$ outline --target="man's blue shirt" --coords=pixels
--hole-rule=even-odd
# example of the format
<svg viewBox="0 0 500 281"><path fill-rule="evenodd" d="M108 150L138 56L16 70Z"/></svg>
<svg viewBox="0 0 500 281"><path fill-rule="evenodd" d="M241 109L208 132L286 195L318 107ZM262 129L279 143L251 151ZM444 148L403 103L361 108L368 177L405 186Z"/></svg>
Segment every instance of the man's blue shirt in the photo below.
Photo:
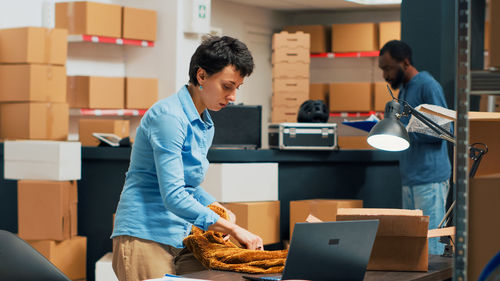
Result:
<svg viewBox="0 0 500 281"><path fill-rule="evenodd" d="M451 166L447 150L447 145L446 141L438 138L418 133L409 133L410 139L410 147L405 151L401 152L400 163L400 170L403 185L410 186L445 181L449 179L451 175ZM414 76L409 82L400 89L399 98L406 101L414 108L421 104L432 104L447 108L447 106L441 85L427 72L423 71ZM403 117L399 120L406 126L409 121L409 117Z"/></svg>
<svg viewBox="0 0 500 281"><path fill-rule="evenodd" d="M214 198L202 189L200 185L203 180L208 166L207 153L213 139L214 131L213 123L207 110L203 111L202 119L198 113L186 86L184 86L176 94L158 102L149 109L143 117L137 130L135 141L132 149L130 165L126 177L124 186L117 209L112 237L127 235L149 240L179 248L183 247L182 240L190 233L192 224L205 230L220 218L217 214L205 207L214 202Z"/></svg>

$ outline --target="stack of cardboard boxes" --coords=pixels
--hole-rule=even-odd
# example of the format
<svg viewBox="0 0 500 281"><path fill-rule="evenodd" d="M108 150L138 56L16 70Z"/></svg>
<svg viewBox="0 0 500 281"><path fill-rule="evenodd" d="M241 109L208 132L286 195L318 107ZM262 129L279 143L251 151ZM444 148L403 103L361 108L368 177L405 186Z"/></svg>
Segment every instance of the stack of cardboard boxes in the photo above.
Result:
<svg viewBox="0 0 500 281"><path fill-rule="evenodd" d="M18 180L18 236L28 242L72 280L86 279L86 237L77 236L77 205L78 197L76 180L81 179L81 146L79 142L73 142L34 140L6 141L4 146L5 178Z"/></svg>
<svg viewBox="0 0 500 281"><path fill-rule="evenodd" d="M232 211L236 216L236 223L240 226L261 237L263 240L264 245L279 243L281 241L280 236L280 203L278 200L278 163L216 163L210 165L207 171L205 179L202 186L208 193L212 195L228 209Z"/></svg>
<svg viewBox="0 0 500 281"><path fill-rule="evenodd" d="M310 35L302 32L292 33L282 32L273 35L273 52L272 56L273 70L273 82L272 111L271 118L272 123L291 122L297 122L298 111L302 103L309 99L310 47Z"/></svg>
<svg viewBox="0 0 500 281"><path fill-rule="evenodd" d="M139 40L156 41L156 25L157 15L156 11L125 7L119 5L99 3L85 1L83 2L68 2L56 3L56 27L69 29L69 34L82 35L80 34ZM67 82L67 97L70 108L110 109L147 109L158 100L158 80L151 78L79 76L69 76ZM88 118L79 120L79 138L83 146L97 146L100 142L92 136L93 132L114 134L122 138L129 136L130 126L130 121L121 119Z"/></svg>
<svg viewBox="0 0 500 281"><path fill-rule="evenodd" d="M0 138L7 139L33 139L66 140L68 133L69 110L66 101L66 76L67 32L63 29L50 29L35 27L25 27L0 30Z"/></svg>
<svg viewBox="0 0 500 281"><path fill-rule="evenodd" d="M321 83L310 84L309 99L326 101L330 111L337 114L330 118L329 122L337 123L338 142L341 149L372 149L366 142L367 133L342 124L342 121L348 121L366 118L361 116L352 117L350 113L356 113L383 112L386 104L391 98L386 88L386 83L377 81L383 81L382 73L377 69L377 65L375 62L371 81L363 81L354 77L349 77L349 82ZM322 53L330 51L336 53L376 52L388 41L400 38L400 21L393 22L365 23L332 24L330 33L326 26L318 25L294 26L287 26L283 29L290 32L301 31L310 35L311 53ZM339 79L331 77L334 81Z"/></svg>

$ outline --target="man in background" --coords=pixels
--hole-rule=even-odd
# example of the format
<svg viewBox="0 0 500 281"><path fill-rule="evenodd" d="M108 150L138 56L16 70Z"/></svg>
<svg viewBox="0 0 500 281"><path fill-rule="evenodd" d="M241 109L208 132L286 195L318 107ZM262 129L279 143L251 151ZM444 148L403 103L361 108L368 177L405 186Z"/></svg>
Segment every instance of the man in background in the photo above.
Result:
<svg viewBox="0 0 500 281"><path fill-rule="evenodd" d="M418 133L409 133L410 141L410 148L400 153L400 170L402 182L402 204L404 209L421 209L425 215L430 216L429 229L437 228L445 213L445 207L451 173L451 166L448 156L446 141L435 137ZM413 65L411 47L402 41L394 40L386 43L380 51L379 58L379 67L383 72L384 79L390 84L393 89L400 89L398 99L408 102L409 106L416 107L421 104L432 104L447 108L443 90L440 84L426 71L419 72ZM438 238L431 238L429 242L429 253L438 255L443 253L444 244L439 243ZM410 120L408 115L399 120L406 126Z"/></svg>

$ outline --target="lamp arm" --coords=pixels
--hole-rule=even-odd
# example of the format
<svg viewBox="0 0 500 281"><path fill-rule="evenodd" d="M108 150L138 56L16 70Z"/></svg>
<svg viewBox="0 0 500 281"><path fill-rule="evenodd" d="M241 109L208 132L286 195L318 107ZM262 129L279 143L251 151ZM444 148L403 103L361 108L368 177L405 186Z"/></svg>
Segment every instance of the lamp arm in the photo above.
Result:
<svg viewBox="0 0 500 281"><path fill-rule="evenodd" d="M414 116L435 132L442 138L454 144L456 143L455 136L450 132L427 117L419 112L419 111L410 106L407 102L404 102L404 107L403 114L410 114Z"/></svg>

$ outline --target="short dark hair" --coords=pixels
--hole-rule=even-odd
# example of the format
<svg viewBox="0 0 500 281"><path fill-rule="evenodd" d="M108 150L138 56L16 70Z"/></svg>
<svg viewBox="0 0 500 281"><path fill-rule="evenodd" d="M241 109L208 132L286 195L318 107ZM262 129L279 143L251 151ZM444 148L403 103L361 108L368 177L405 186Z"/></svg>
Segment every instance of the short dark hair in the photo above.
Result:
<svg viewBox="0 0 500 281"><path fill-rule="evenodd" d="M212 36L203 41L199 47L196 50L191 59L189 71L190 82L196 86L199 85L197 78L197 72L200 67L206 71L209 76L222 70L229 65L233 65L243 78L244 77L248 76L253 72L254 64L252 56L246 45L237 39L227 36L220 37L216 36Z"/></svg>
<svg viewBox="0 0 500 281"><path fill-rule="evenodd" d="M412 51L410 46L404 42L399 40L391 40L384 45L380 51L379 57L380 55L381 57L384 53L388 51L391 57L395 59L396 61L401 62L405 60L403 59L408 59L411 65L413 65L412 56Z"/></svg>

